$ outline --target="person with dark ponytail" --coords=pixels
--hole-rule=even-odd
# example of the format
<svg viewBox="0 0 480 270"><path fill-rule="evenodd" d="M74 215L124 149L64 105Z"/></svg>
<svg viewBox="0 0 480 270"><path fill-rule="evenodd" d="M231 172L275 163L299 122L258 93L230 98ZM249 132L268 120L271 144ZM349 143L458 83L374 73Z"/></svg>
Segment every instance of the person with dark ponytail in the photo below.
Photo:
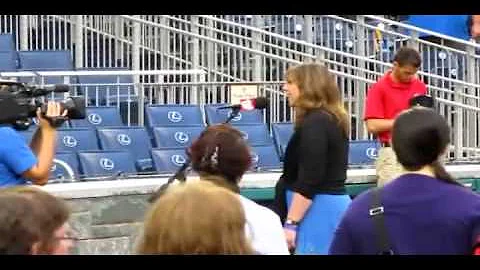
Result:
<svg viewBox="0 0 480 270"><path fill-rule="evenodd" d="M407 172L382 187L364 192L354 199L341 221L329 250L329 254L382 254L386 251L394 254L405 255L438 254L467 255L475 253L474 249L480 238L480 196L456 181L446 170L442 164L442 159L447 152L450 141L450 129L445 119L432 109L421 107L415 107L400 114L394 122L392 136L392 145L399 162Z"/></svg>

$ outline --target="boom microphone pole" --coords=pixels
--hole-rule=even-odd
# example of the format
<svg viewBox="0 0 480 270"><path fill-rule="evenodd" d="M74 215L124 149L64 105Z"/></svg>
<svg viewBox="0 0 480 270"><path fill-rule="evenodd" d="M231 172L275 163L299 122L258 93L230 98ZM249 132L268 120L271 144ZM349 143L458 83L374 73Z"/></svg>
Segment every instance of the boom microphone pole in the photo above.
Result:
<svg viewBox="0 0 480 270"><path fill-rule="evenodd" d="M239 104L228 106L218 107L217 110L228 109L232 110L225 122L222 124L226 124L236 117L237 117L240 111L247 111L257 109L262 109L266 108L268 102L265 97L258 97L260 98L250 99L243 101ZM185 173L191 162L188 158L183 165L170 177L166 183L161 186L148 200L151 203L155 202L175 180L182 182L186 182L186 177Z"/></svg>

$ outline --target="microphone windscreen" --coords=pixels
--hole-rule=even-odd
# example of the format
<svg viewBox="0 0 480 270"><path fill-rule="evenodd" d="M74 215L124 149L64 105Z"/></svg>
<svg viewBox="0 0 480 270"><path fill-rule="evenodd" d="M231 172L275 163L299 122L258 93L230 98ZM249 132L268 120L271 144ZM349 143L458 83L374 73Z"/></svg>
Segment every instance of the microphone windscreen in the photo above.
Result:
<svg viewBox="0 0 480 270"><path fill-rule="evenodd" d="M254 106L256 109L265 109L267 107L268 103L268 102L267 98L263 97L259 97L255 99L255 103Z"/></svg>

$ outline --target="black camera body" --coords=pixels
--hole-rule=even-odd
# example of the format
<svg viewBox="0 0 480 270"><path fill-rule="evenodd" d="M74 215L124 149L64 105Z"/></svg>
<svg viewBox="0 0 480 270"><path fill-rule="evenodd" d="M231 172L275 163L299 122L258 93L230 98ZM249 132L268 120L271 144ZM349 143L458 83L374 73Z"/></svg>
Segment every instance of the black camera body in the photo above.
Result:
<svg viewBox="0 0 480 270"><path fill-rule="evenodd" d="M50 93L62 93L70 91L68 85L55 85L52 87L39 87L22 83L9 81L0 81L0 107L1 111L0 116L0 124L4 125L7 124L18 130L26 130L32 123L31 118L36 117L36 112L38 108L41 108L42 113L46 114L47 104L43 101L45 96ZM59 102L63 110L68 110L67 115L68 119L85 119L85 101L84 97L70 97Z"/></svg>

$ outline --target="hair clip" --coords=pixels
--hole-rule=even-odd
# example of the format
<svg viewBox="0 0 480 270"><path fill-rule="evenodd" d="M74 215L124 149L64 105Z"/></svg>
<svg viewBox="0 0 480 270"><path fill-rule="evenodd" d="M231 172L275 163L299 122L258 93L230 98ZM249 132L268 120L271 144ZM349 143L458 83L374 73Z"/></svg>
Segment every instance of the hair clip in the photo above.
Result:
<svg viewBox="0 0 480 270"><path fill-rule="evenodd" d="M219 150L218 146L216 146L214 151L210 158L211 163L213 167L217 167L218 163L218 148Z"/></svg>

